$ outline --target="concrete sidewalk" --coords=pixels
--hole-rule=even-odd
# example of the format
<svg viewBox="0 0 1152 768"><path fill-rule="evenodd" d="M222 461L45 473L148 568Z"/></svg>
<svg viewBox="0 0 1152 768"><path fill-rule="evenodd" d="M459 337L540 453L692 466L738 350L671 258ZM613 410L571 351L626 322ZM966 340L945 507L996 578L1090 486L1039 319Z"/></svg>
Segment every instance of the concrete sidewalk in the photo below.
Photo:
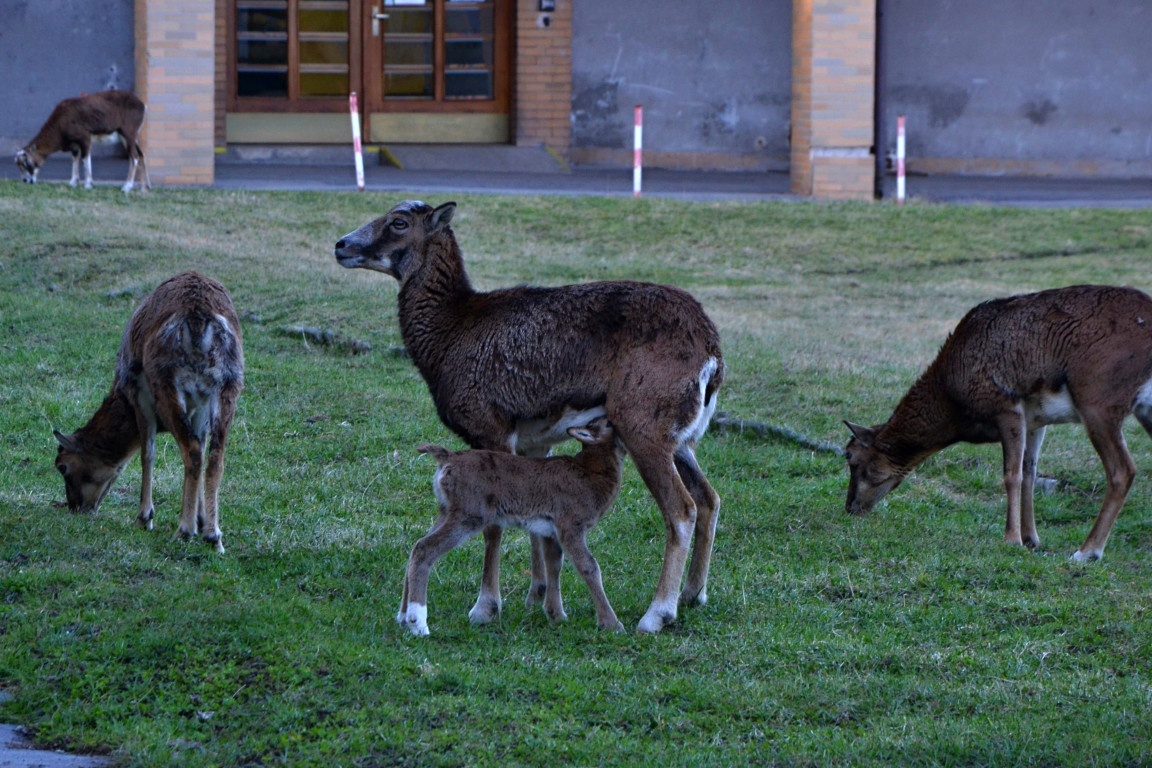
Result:
<svg viewBox="0 0 1152 768"><path fill-rule="evenodd" d="M908 200L958 204L986 204L1021 207L1067 207L1152 208L1152 179L1073 179L940 175L907 177ZM567 172L557 164L554 171L485 170L401 169L368 161L365 167L366 189L373 192L400 192L440 197L464 194L571 195L619 197L632 196L632 174L630 169L577 168ZM734 200L807 201L791 194L787 172L705 171L679 171L647 168L643 173L643 195L651 197L703 201ZM356 191L354 165L347 163L251 162L216 161L214 187L220 189ZM104 156L93 160L94 175L99 185L122 184L127 172L126 160ZM71 172L71 159L65 155L55 155L46 162L39 179L46 182L67 182ZM0 164L0 178L19 179L15 163ZM894 179L886 179L886 200L894 199Z"/></svg>
<svg viewBox="0 0 1152 768"><path fill-rule="evenodd" d="M108 768L115 763L109 758L96 756L74 755L55 751L35 749L18 725L0 725L0 768ZM4 691L0 690L0 703L11 697Z"/></svg>

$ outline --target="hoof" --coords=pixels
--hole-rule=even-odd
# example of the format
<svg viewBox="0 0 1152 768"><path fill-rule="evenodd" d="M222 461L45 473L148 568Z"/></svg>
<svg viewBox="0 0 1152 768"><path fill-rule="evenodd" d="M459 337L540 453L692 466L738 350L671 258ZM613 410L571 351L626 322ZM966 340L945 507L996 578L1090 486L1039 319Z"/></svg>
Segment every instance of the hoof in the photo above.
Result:
<svg viewBox="0 0 1152 768"><path fill-rule="evenodd" d="M673 614L656 614L650 611L641 620L637 627L637 631L642 634L653 634L657 633L666 626L674 621L677 615Z"/></svg>
<svg viewBox="0 0 1152 768"><path fill-rule="evenodd" d="M401 624L407 627L412 634L418 636L428 636L430 632L427 625L427 606L414 603L410 603L405 613L397 617Z"/></svg>
<svg viewBox="0 0 1152 768"><path fill-rule="evenodd" d="M224 554L225 550L222 543L222 536L219 532L212 534L205 534L203 537L203 541L208 544L213 546L217 553Z"/></svg>
<svg viewBox="0 0 1152 768"><path fill-rule="evenodd" d="M544 611L549 620L553 622L564 622L568 621L568 617L566 613L562 608L558 610L548 610L546 607Z"/></svg>
<svg viewBox="0 0 1152 768"><path fill-rule="evenodd" d="M545 597L547 587L544 582L534 582L531 585L525 597L525 607L531 608L542 603Z"/></svg>
<svg viewBox="0 0 1152 768"><path fill-rule="evenodd" d="M480 625L488 623L500 615L500 602L495 598L488 595L481 595L477 600L475 604L468 614L471 624L476 625Z"/></svg>
<svg viewBox="0 0 1152 768"><path fill-rule="evenodd" d="M705 588L695 593L687 589L681 593L679 600L679 605L685 607L700 606L707 603L707 594Z"/></svg>
<svg viewBox="0 0 1152 768"><path fill-rule="evenodd" d="M658 632L665 626L674 622L677 616L677 605L674 598L664 600L655 600L640 621L637 628L640 633L652 634Z"/></svg>
<svg viewBox="0 0 1152 768"><path fill-rule="evenodd" d="M1070 559L1077 562L1084 562L1100 560L1103 556L1103 550L1091 550L1087 551L1079 550L1072 554Z"/></svg>

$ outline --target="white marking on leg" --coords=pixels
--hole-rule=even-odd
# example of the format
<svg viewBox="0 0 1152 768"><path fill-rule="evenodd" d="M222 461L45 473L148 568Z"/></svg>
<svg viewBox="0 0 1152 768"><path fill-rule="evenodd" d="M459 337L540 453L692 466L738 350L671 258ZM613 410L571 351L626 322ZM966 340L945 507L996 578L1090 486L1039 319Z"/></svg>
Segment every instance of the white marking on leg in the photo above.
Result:
<svg viewBox="0 0 1152 768"><path fill-rule="evenodd" d="M129 193L133 187L134 180L136 175L138 162L135 158L130 158L129 167L129 174L126 182L122 187L122 191L125 193Z"/></svg>
<svg viewBox="0 0 1152 768"><path fill-rule="evenodd" d="M427 606L423 604L413 603L409 603L406 615L403 622L414 635L419 636L428 636L430 633L427 624Z"/></svg>
<svg viewBox="0 0 1152 768"><path fill-rule="evenodd" d="M667 624L676 618L677 612L677 600L674 595L672 598L661 601L654 601L638 624L637 628L640 633L654 634L658 632Z"/></svg>
<svg viewBox="0 0 1152 768"><path fill-rule="evenodd" d="M676 618L678 605L678 594L672 594L662 600L654 600L638 625L638 631L642 633L656 633ZM683 521L675 525L676 536L681 547L687 548L693 534L693 523L689 521Z"/></svg>
<svg viewBox="0 0 1152 768"><path fill-rule="evenodd" d="M1079 550L1073 553L1070 559L1077 562L1085 562L1103 559L1103 550L1099 549L1095 549L1086 552Z"/></svg>

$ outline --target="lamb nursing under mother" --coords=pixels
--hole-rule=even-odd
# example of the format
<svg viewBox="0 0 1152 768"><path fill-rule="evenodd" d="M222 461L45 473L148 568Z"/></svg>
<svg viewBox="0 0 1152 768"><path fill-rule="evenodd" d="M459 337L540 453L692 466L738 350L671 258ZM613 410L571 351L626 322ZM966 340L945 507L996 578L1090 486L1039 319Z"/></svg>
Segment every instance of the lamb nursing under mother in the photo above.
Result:
<svg viewBox="0 0 1152 768"><path fill-rule="evenodd" d="M418 201L404 201L383 216L344 236L335 246L335 257L342 266L380 271L399 281L398 307L401 337L430 390L441 420L473 448L541 456L568 437L567 430L603 415L609 419L662 512L666 529L664 562L652 603L637 627L642 632L656 632L676 618L678 605L703 604L720 500L698 466L694 449L714 413L724 368L717 329L694 298L678 288L641 282L611 281L556 287L515 287L480 293L471 287L451 224L455 202L433 207ZM485 554L480 594L469 615L474 624L490 621L500 612L499 563L501 528L494 526L484 530ZM527 603L542 601L547 587L544 559L553 557L537 535L532 535L532 581ZM692 556L684 586L680 589L692 539Z"/></svg>

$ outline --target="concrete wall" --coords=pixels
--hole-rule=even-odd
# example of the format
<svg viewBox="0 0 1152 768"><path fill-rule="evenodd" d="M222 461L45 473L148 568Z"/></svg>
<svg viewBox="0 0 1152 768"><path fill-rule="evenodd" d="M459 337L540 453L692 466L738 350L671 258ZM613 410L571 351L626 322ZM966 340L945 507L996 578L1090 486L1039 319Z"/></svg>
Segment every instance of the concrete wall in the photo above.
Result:
<svg viewBox="0 0 1152 768"><path fill-rule="evenodd" d="M1152 42L1152 4L1146 0L967 0L958 3L945 0L887 0L884 33L887 55L887 150L894 151L897 113L907 114L908 170L968 172L1134 176L1152 176Z"/></svg>
<svg viewBox="0 0 1152 768"><path fill-rule="evenodd" d="M644 146L646 163L665 166L787 168L791 85L791 0L628 0L573 0L572 159L577 163L631 166L634 105L644 104Z"/></svg>
<svg viewBox="0 0 1152 768"><path fill-rule="evenodd" d="M134 47L133 0L0 0L0 105L0 152L11 154L31 140L57 103L64 98L114 87L125 90L134 90Z"/></svg>

